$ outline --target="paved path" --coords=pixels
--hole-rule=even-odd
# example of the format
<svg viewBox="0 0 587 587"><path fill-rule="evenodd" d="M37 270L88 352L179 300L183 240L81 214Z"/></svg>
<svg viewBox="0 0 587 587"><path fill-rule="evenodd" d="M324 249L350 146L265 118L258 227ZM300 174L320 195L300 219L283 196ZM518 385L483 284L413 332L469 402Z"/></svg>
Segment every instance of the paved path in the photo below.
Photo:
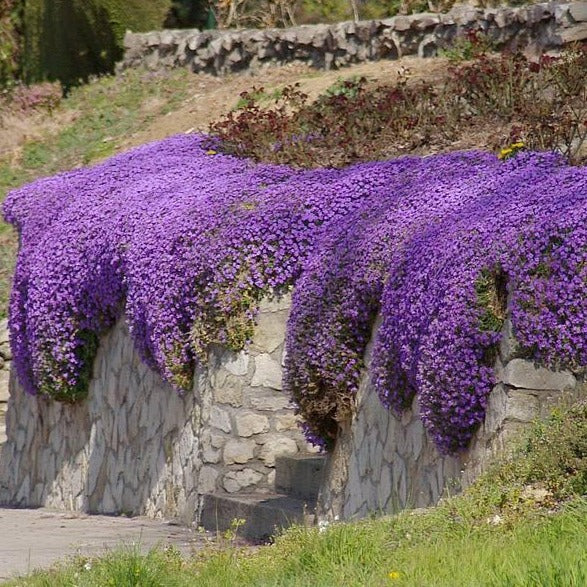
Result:
<svg viewBox="0 0 587 587"><path fill-rule="evenodd" d="M188 528L142 517L132 518L103 516L58 512L42 508L38 509L10 509L0 508L0 580L6 579L27 573L37 568L45 568L57 561L74 554L96 555L121 545L139 544L143 552L156 545L164 546L170 544L187 554L202 546L210 536L197 533Z"/></svg>

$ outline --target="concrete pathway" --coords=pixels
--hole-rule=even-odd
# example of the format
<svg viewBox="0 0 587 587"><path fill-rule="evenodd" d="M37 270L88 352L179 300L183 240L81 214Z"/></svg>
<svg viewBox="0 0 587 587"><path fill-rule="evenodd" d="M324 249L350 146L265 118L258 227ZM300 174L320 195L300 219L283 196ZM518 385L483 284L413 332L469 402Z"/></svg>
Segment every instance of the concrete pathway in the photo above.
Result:
<svg viewBox="0 0 587 587"><path fill-rule="evenodd" d="M10 509L0 508L0 581L28 573L37 568L47 568L57 561L78 553L85 555L98 555L122 545L140 545L142 551L146 551L155 546L173 545L185 554L189 554L211 539L211 534L202 534L188 528L142 517L132 518L91 515L59 512L46 509Z"/></svg>

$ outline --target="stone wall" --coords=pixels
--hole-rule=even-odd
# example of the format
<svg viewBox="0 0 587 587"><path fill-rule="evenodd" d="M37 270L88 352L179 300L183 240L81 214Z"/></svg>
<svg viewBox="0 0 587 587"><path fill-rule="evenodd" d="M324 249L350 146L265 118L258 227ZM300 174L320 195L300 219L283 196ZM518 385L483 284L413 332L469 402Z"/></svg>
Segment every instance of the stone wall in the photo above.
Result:
<svg viewBox="0 0 587 587"><path fill-rule="evenodd" d="M284 339L290 299L263 301L252 343L246 352L235 353L214 347L207 367L197 370L192 393L179 396L138 359L125 324L122 320L102 339L87 400L73 406L24 394L12 374L7 417L7 442L0 447L0 503L21 506L45 506L90 512L140 514L197 522L203 493L270 493L274 484L276 456L311 453L297 426L297 419L281 387ZM507 322L496 365L498 382L490 396L485 423L477 432L468 451L457 458L440 455L426 433L419 418L417 401L400 417L382 408L365 372L356 401L354 419L342 429L333 454L329 457L319 502L319 516L326 519L361 517L372 511L390 512L404 508L433 505L446 491L457 491L472 481L495 455L507 449L512 438L534 419L545 415L554 404L587 396L587 387L581 377L567 371L551 372L520 357Z"/></svg>
<svg viewBox="0 0 587 587"><path fill-rule="evenodd" d="M9 394L9 386L10 368L11 352L9 344L8 327L7 320L0 320L0 445L6 440L5 429L5 420L7 405Z"/></svg>
<svg viewBox="0 0 587 587"><path fill-rule="evenodd" d="M365 373L356 401L356 411L352 421L342 430L335 449L329 460L319 502L319 516L325 519L364 517L368 512L393 512L408 508L434 505L443 494L458 492L473 481L498 454L503 454L512 444L512 440L535 419L545 417L554 406L587 396L587 386L583 379L568 371L552 372L520 357L507 321L496 365L497 382L489 398L485 422L476 433L468 450L457 457L441 456L426 433L419 417L418 402L415 398L410 409L398 416L382 408L378 397ZM371 361L368 351L367 364Z"/></svg>
<svg viewBox="0 0 587 587"><path fill-rule="evenodd" d="M153 70L188 66L192 71L220 74L268 65L302 62L321 69L336 68L354 63L414 55L425 57L436 55L439 50L449 47L456 37L471 29L482 29L497 48L520 48L536 53L559 48L565 43L587 39L587 2L544 3L518 7L504 7L481 9L459 4L446 14L427 13L379 20L312 25L282 29L206 31L190 30L168 30L146 33L127 33L124 41L125 53L119 69L143 66Z"/></svg>
<svg viewBox="0 0 587 587"><path fill-rule="evenodd" d="M0 503L18 506L42 506L101 513L145 514L154 517L179 518L187 522L196 519L202 494L207 492L270 491L273 485L275 456L310 450L297 426L293 410L281 390L281 363L289 299L263 302L254 339L248 352L232 353L217 349L212 351L208 368L197 370L193 392L181 397L140 361L122 319L101 342L87 399L76 406L25 395L13 375L7 417L7 440L0 451Z"/></svg>

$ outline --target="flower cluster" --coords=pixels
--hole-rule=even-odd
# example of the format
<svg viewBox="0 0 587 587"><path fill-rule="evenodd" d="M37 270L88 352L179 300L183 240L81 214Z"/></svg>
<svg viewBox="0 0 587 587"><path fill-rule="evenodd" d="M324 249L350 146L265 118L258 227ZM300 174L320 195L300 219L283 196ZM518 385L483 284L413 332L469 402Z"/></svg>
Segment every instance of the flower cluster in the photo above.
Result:
<svg viewBox="0 0 587 587"><path fill-rule="evenodd" d="M381 319L372 348L372 379L384 405L400 411L418 393L423 420L442 451L454 451L464 447L481 418L494 379L490 354L499 338L499 325L488 319L487 292L498 279L508 282L511 318L523 348L546 364L587 364L587 298L583 295L587 278L585 214L587 175L584 169L566 166L557 156L523 152L503 162L493 155L475 152L367 163L340 169L297 170L219 154L204 135L183 135L136 149L95 166L43 179L12 192L4 204L4 216L20 230L21 243L10 307L11 344L18 376L26 391L72 402L84 395L100 335L124 313L140 356L180 392L190 391L195 364L203 361L212 342L242 349L251 335L258 303L262 296L295 286L288 332L284 382L304 417L307 438L328 443L336 434L337 424L351 409L376 315Z"/></svg>

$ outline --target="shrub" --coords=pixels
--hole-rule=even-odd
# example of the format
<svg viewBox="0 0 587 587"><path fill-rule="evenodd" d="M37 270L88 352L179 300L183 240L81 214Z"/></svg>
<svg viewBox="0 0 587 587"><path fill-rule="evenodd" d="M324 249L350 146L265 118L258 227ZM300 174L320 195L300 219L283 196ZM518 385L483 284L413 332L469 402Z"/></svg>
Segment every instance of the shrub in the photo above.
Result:
<svg viewBox="0 0 587 587"><path fill-rule="evenodd" d="M474 59L451 67L449 77L443 84L410 83L408 70L401 73L397 84L369 85L364 78L339 82L312 104L298 88L288 88L272 105L248 101L240 111L231 113L210 127L211 133L220 139L222 151L249 156L261 161L289 164L302 167L339 166L409 153L447 149L456 141L472 143L468 137L479 127L504 129L494 147L502 147L521 140L533 150L556 150L574 162L580 162L587 134L587 88L583 82L587 74L587 48L571 47L559 58L543 58L540 63L531 63L521 54L490 55L481 50Z"/></svg>

